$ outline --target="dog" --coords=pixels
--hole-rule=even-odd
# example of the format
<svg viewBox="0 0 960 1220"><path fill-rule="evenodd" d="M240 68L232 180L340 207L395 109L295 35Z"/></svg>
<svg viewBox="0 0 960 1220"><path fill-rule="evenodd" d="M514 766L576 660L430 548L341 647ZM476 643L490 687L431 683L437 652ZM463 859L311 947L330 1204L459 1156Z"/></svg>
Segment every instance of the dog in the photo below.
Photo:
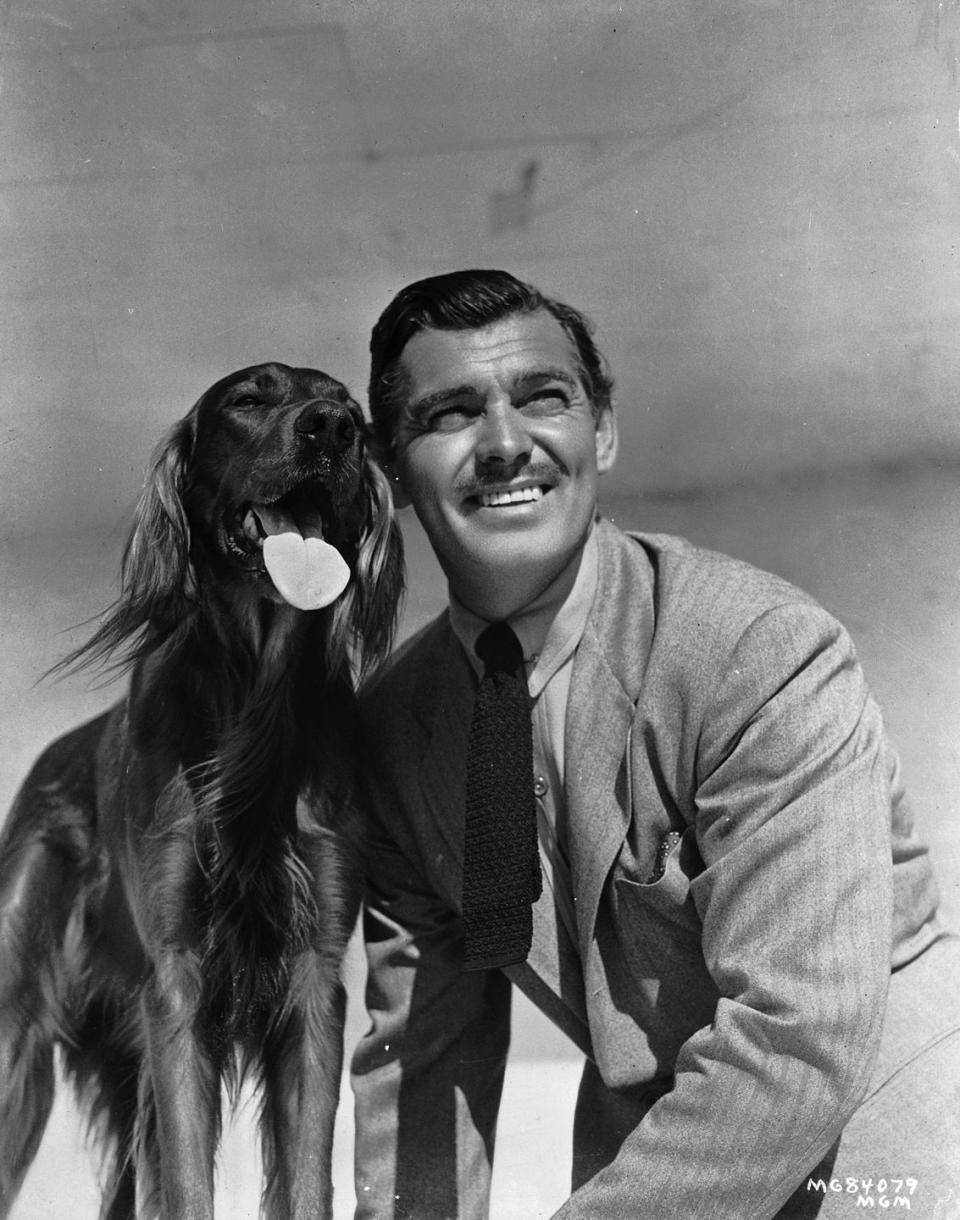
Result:
<svg viewBox="0 0 960 1220"><path fill-rule="evenodd" d="M104 1154L103 1220L145 1215L180 1220L211 1217L222 1084L233 1102L248 1077L259 1089L265 1216L314 1220L332 1214L331 1149L342 1062L342 957L360 905L362 818L352 794L358 755L354 686L388 654L402 592L402 546L386 479L367 455L364 417L344 386L319 371L270 363L235 371L207 390L158 447L124 552L119 595L88 642L54 668L69 670L91 663L130 670L124 701L56 741L41 755L19 793L0 839L0 1215L7 1215L43 1134L53 1099L55 1044Z"/></svg>

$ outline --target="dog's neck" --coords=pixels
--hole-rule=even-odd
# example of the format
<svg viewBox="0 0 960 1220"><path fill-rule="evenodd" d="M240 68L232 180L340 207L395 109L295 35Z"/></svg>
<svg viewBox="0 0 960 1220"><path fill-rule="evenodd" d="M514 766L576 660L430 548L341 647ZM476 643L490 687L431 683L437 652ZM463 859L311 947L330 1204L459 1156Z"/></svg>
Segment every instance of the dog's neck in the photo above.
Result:
<svg viewBox="0 0 960 1220"><path fill-rule="evenodd" d="M271 672L286 670L304 637L309 635L316 624L315 612L303 612L283 602L274 602L257 596L251 591L245 591L246 595L236 598L231 608L231 615L239 637L251 657L256 659L258 670Z"/></svg>
<svg viewBox="0 0 960 1220"><path fill-rule="evenodd" d="M234 743L246 739L253 759L265 769L267 756L290 765L294 760L285 757L316 731L332 698L352 702L350 675L343 664L335 664L330 651L330 613L326 611L301 612L291 607L251 596L234 600L232 616L207 612L200 601L174 632L137 666L131 682L130 705L133 730L147 740L172 742L175 755L170 761L189 768L212 762ZM253 764L241 758L243 776L250 780Z"/></svg>

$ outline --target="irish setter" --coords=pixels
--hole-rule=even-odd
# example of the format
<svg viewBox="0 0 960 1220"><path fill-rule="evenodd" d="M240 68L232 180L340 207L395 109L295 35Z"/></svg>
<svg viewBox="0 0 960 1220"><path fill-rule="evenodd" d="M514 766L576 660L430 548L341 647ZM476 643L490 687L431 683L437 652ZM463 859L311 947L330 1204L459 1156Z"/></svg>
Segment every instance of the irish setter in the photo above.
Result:
<svg viewBox="0 0 960 1220"><path fill-rule="evenodd" d="M236 371L209 388L158 448L124 554L120 594L87 644L65 659L65 668L95 662L131 667L124 702L59 739L39 758L18 796L0 839L0 1215L6 1215L40 1142L54 1095L54 1045L105 1150L103 1219L145 1215L180 1220L211 1217L222 1082L233 1099L248 1075L259 1085L265 1215L313 1220L331 1214L331 1149L341 1070L344 999L339 968L359 904L359 814L352 799L357 751L353 686L389 649L402 587L402 550L385 479L366 454L363 415L343 385L318 371L272 363Z"/></svg>

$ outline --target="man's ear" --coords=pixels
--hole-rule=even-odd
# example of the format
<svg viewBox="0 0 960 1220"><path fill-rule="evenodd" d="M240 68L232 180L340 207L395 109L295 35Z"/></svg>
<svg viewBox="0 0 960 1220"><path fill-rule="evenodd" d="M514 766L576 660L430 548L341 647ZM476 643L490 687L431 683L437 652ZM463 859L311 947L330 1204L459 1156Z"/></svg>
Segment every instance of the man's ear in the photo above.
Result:
<svg viewBox="0 0 960 1220"><path fill-rule="evenodd" d="M602 408L596 422L596 457L598 473L607 473L613 466L617 456L619 443L617 423L612 406Z"/></svg>

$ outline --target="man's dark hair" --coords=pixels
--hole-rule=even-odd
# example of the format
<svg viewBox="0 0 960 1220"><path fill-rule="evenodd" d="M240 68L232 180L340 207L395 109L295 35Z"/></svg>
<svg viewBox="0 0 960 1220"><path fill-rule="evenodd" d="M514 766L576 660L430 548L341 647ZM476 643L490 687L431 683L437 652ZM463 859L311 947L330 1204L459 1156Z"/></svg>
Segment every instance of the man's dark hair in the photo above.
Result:
<svg viewBox="0 0 960 1220"><path fill-rule="evenodd" d="M461 331L482 328L518 314L529 314L543 309L555 318L571 340L577 357L578 370L596 415L610 406L613 386L604 359L593 342L591 322L578 310L543 294L503 270L471 269L424 278L403 288L382 313L371 333L371 370L368 395L375 437L382 458L393 458L395 418L407 386L398 362L406 345L422 329Z"/></svg>

